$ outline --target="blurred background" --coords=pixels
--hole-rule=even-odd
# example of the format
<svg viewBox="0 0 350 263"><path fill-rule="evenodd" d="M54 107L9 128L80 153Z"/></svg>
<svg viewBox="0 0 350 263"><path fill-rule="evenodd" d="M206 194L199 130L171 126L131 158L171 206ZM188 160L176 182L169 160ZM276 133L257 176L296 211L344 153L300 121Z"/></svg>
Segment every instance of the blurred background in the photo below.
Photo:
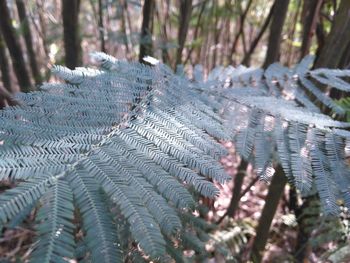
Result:
<svg viewBox="0 0 350 263"><path fill-rule="evenodd" d="M174 68L176 64L183 64L188 68L196 64L202 64L206 73L217 65L239 65L266 66L275 61L279 61L284 65L290 66L296 63L307 54L316 54L318 59L317 67L349 67L350 59L350 36L349 15L350 1L328 0L183 0L166 0L162 1L148 0L14 0L1 0L0 5L0 44L1 86L10 91L35 89L35 85L50 78L49 68L53 64L63 64L71 68L87 64L89 60L89 52L99 50L121 59L137 60L140 56L151 55Z"/></svg>
<svg viewBox="0 0 350 263"><path fill-rule="evenodd" d="M42 82L51 81L50 69L53 64L65 65L69 68L90 64L89 53L93 51L103 51L119 59L139 60L148 55L155 57L175 69L177 64L183 64L187 72L191 72L195 64L202 64L205 74L219 65L266 67L277 61L290 68L310 53L316 56L314 67L350 68L350 0L165 0L161 1L147 0L0 0L0 107L17 104L10 95L18 91L27 92L36 90ZM249 251L266 243L266 252L261 259L266 262L350 262L349 233L349 220L344 212L340 218L327 218L322 216L318 199L313 196L302 200L294 188L288 185L284 188L282 196L267 195L269 185L258 181L250 165L240 162L231 145L227 144L232 154L222 161L234 181L222 187L222 195L214 202L202 198L201 203L209 206L203 216L207 221L219 223L219 228L207 231L228 246L238 261L244 262L249 259ZM18 259L25 261L34 234L27 230L13 230L0 239L0 256L14 261ZM263 208L274 202L278 204L277 208L265 208L272 221L260 216ZM0 191L11 186L9 182L1 182ZM335 93L331 97L339 99L347 94ZM216 248L209 248L217 261ZM29 217L27 224L32 225Z"/></svg>

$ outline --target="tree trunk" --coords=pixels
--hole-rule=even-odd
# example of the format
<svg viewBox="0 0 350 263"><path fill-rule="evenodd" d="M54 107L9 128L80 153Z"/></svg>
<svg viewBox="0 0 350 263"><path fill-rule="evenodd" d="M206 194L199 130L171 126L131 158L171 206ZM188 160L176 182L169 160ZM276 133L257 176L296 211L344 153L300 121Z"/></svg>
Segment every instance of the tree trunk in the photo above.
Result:
<svg viewBox="0 0 350 263"><path fill-rule="evenodd" d="M254 262L261 262L263 254L262 254L265 248L268 238L270 228L280 200L287 182L287 179L284 173L282 168L279 164L276 169L276 172L271 181L265 203L258 225L256 232L256 236L252 245L251 260Z"/></svg>
<svg viewBox="0 0 350 263"><path fill-rule="evenodd" d="M325 43L316 60L314 67L317 68L325 67L330 68L335 68L339 67L339 65L346 49L350 42L350 0L342 0L335 16L334 21L329 34L326 38Z"/></svg>
<svg viewBox="0 0 350 263"><path fill-rule="evenodd" d="M103 20L103 9L102 0L98 0L98 12L99 18L98 22L99 30L100 39L101 49L102 52L106 52L105 43L105 37L104 32L105 32Z"/></svg>
<svg viewBox="0 0 350 263"><path fill-rule="evenodd" d="M7 90L1 86L0 87L0 109L2 109L4 107L9 105L10 106L20 105L18 101L17 101L13 98L11 93Z"/></svg>
<svg viewBox="0 0 350 263"><path fill-rule="evenodd" d="M247 53L244 57L241 63L242 64L248 66L250 65L250 59L257 45L265 32L267 28L270 23L272 16L273 16L275 3L274 3L271 8L267 17L258 34L254 40L253 40Z"/></svg>
<svg viewBox="0 0 350 263"><path fill-rule="evenodd" d="M298 233L296 246L295 250L294 255L298 263L299 262L309 262L309 256L311 251L309 242L313 229L314 224L309 222L317 222L319 218L320 207L313 204L319 200L318 195L312 195L307 197L303 200L303 204L295 210L295 215L297 219L298 227ZM312 207L312 209L309 208Z"/></svg>
<svg viewBox="0 0 350 263"><path fill-rule="evenodd" d="M342 0L335 16L334 21L329 34L325 40L324 46L320 49L315 62L314 68L319 68L323 67L328 68L334 68L341 67L349 54L350 40L350 1L346 0ZM301 207L297 209L296 216L298 220L298 241L294 252L295 256L299 261L297 262L302 262L308 258L308 244L312 230L310 227L306 230L305 226L311 220L300 215L306 215L310 209L310 205L317 197L315 195L306 197ZM338 90L332 89L329 96L339 98L342 96L342 92Z"/></svg>
<svg viewBox="0 0 350 263"><path fill-rule="evenodd" d="M0 65L1 79L3 84L7 91L12 92L11 84L10 73L9 65L6 53L6 47L0 31Z"/></svg>
<svg viewBox="0 0 350 263"><path fill-rule="evenodd" d="M151 56L153 55L152 48L152 41L153 21L153 17L155 4L154 0L145 0L145 2L143 8L143 18L141 30L140 41L140 46L139 61L143 63L144 63L143 58L146 56Z"/></svg>
<svg viewBox="0 0 350 263"><path fill-rule="evenodd" d="M21 47L16 37L15 31L12 25L10 14L7 5L7 1L0 1L0 30L2 34L4 40L8 48L12 61L13 68L17 78L19 86L23 92L29 92L31 89L31 83L29 75L27 71L26 66Z"/></svg>
<svg viewBox="0 0 350 263"><path fill-rule="evenodd" d="M81 64L81 50L79 32L79 16L80 0L62 0L62 7L63 29L64 40L65 58L65 63L68 68L73 69L77 66Z"/></svg>
<svg viewBox="0 0 350 263"><path fill-rule="evenodd" d="M34 51L32 39L32 35L30 27L28 18L26 13L25 4L23 0L16 0L16 4L19 17L21 24L22 33L25 41L26 47L27 50L30 63L31 70L36 84L42 83L41 82L41 78L39 68L36 59L36 55Z"/></svg>
<svg viewBox="0 0 350 263"><path fill-rule="evenodd" d="M193 35L193 39L196 40L198 38L199 28L200 30L203 15L207 2L205 1L203 1L201 5L201 8L199 12L198 17L194 31ZM183 64L186 64L188 60L189 60L194 49L194 45L193 47L192 45L188 52L187 56ZM199 55L198 56L199 58Z"/></svg>
<svg viewBox="0 0 350 263"><path fill-rule="evenodd" d="M241 14L240 18L239 29L232 43L231 49L229 57L229 64L232 64L233 62L233 54L235 53L239 38L243 33L244 31L244 23L249 10L252 3L252 0L248 0L250 1L248 2L246 8L242 14Z"/></svg>
<svg viewBox="0 0 350 263"><path fill-rule="evenodd" d="M178 36L178 46L176 58L176 65L181 64L182 53L184 46L188 30L190 20L192 11L192 0L181 0L180 3L179 27Z"/></svg>
<svg viewBox="0 0 350 263"><path fill-rule="evenodd" d="M121 20L121 30L125 37L124 36L124 41L123 41L125 46L127 58L130 53L129 42L129 38L130 32L127 31L126 14L128 6L126 0L124 0L122 1Z"/></svg>
<svg viewBox="0 0 350 263"><path fill-rule="evenodd" d="M266 68L271 64L279 60L281 39L284 23L287 13L288 10L289 0L276 0L274 4L274 13L270 27L270 33L268 41L268 48L265 61L263 67Z"/></svg>
<svg viewBox="0 0 350 263"><path fill-rule="evenodd" d="M37 26L37 31L40 36L42 43L43 47L46 57L50 56L49 55L47 36L46 24L44 16L44 11L45 9L44 4L44 0L36 0L36 4L38 9L38 16L39 18L40 30ZM33 24L35 25L34 19L32 17Z"/></svg>
<svg viewBox="0 0 350 263"><path fill-rule="evenodd" d="M316 26L318 21L319 16L321 7L323 2L323 0L307 0L309 1L304 1L302 15L303 33L302 38L301 55L300 59L304 58L309 52L310 47L312 42L312 38L314 35L316 30Z"/></svg>

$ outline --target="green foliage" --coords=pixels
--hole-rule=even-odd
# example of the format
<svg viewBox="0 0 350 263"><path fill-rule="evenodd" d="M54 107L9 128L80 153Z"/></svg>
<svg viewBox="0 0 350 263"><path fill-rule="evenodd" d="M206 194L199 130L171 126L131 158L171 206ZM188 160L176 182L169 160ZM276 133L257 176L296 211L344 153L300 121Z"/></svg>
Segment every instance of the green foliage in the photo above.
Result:
<svg viewBox="0 0 350 263"><path fill-rule="evenodd" d="M23 212L28 213L37 203L40 207L37 216L38 242L30 260L34 262L59 262L63 258L74 258L76 249L94 262L123 262L128 252L121 241L125 239L135 240L144 253L154 259L161 259L169 250L169 240L175 240L180 236L182 241L180 245L204 252L204 243L197 238L195 229L185 221L195 208L193 191L211 198L218 194L218 190L210 180L224 183L228 178L218 161L227 151L212 137L228 138L219 116L199 99L195 100L196 94L192 89L183 87L192 85L189 81L173 74L164 66L153 68L136 63L120 62L104 54L97 53L92 56L101 64L101 70L78 68L72 71L62 67L54 67L53 73L65 80L67 84L44 84L38 92L17 95L22 102L21 106L8 108L1 112L1 144L0 179L21 181L16 188L6 191L0 197L0 222L6 227L15 225L13 219ZM73 218L82 225L83 236L82 245L76 246L74 234L76 230ZM118 208L118 215L124 217L122 223L117 223L110 202ZM127 233L123 230L125 223L128 227ZM140 254L135 252L131 257L136 257ZM74 210L78 211L78 216L74 216Z"/></svg>
<svg viewBox="0 0 350 263"><path fill-rule="evenodd" d="M337 101L337 104L344 109L346 116L346 121L349 122L350 122L350 97L347 97L343 98Z"/></svg>
<svg viewBox="0 0 350 263"><path fill-rule="evenodd" d="M251 237L255 235L254 227L249 219L240 221L241 220L233 220L231 219L226 222L218 229L210 234L215 242L214 245L218 251L223 250L222 254L225 254L225 250L226 252L226 260L232 260L232 262L235 257L239 260L241 252Z"/></svg>
<svg viewBox="0 0 350 263"><path fill-rule="evenodd" d="M224 119L227 119L226 128L231 131L231 138L235 143L238 153L245 159L253 163L261 179L269 180L274 172L273 163L280 162L290 182L304 195L309 194L315 187L319 194L325 214L338 214L338 201L344 202L349 208L350 195L349 190L350 176L346 161L345 146L350 134L346 129L350 126L348 123L335 121L330 117L320 113L319 104L334 111L338 114L344 114L344 110L319 89L320 85L329 85L334 88L346 91L350 91L350 86L346 79L350 74L348 70L334 70L326 69L308 70L313 60L310 55L292 69L285 68L277 63L273 64L264 71L260 69L248 68L241 66L236 69L232 67L218 67L209 74L207 82L200 86L200 90L215 101L214 107L218 110L223 110ZM198 82L202 82L200 75L195 69L194 75Z"/></svg>
<svg viewBox="0 0 350 263"><path fill-rule="evenodd" d="M146 66L141 64L119 61L103 53L94 53L93 58L99 63L100 69L78 68L74 71L58 66L53 68L53 73L68 83L43 84L40 91L17 95L22 105L7 108L0 112L0 138L1 142L0 179L19 182L18 186L0 195L0 223L6 227L12 226L38 205L37 223L38 241L31 261L54 262L78 256L94 261L113 262L143 258L162 261L171 257L181 262L184 250L192 250L202 257L209 257L204 244L211 238L205 233L211 228L202 219L194 217L192 211L197 208L195 200L198 194L212 198L219 193L213 182L224 183L228 178L218 160L228 152L217 140L233 140L240 155L254 163L260 177L266 181L273 175L275 162L280 162L290 180L305 196L316 185L325 213L338 213L337 203L340 198L349 206L349 172L345 163L344 145L349 133L345 130L350 124L335 121L320 113L313 101L306 95L305 90L309 91L325 105L342 113L323 93L306 85L301 79L316 81L324 84L336 79L336 88L349 89L340 79L349 73L330 70L308 71L309 59L305 60L291 71L275 64L266 70L246 68L215 68L204 82L200 67L195 68L193 81L182 75L175 75L164 65ZM81 224L82 238L75 241L76 223Z"/></svg>

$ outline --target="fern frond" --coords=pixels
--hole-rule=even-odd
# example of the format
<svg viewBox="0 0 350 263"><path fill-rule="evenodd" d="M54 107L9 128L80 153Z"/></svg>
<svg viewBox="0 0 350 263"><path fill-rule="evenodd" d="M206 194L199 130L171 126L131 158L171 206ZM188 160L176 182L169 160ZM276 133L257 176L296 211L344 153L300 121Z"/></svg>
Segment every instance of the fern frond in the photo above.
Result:
<svg viewBox="0 0 350 263"><path fill-rule="evenodd" d="M85 160L83 162L84 169L92 174L101 185L103 189L111 199L115 203L120 207L122 213L130 224L130 229L133 236L144 250L148 254L154 258L158 257L165 253L165 242L162 236L161 231L157 223L150 213L144 205L142 200L138 194L132 190L132 186L122 178L115 176L115 170L105 162L101 161L97 157L93 157L93 159Z"/></svg>
<svg viewBox="0 0 350 263"><path fill-rule="evenodd" d="M170 201L174 203L178 208L193 208L195 203L192 196L182 184L158 165L150 158L146 156L141 153L136 149L128 145L121 139L117 137L113 139L112 145L114 149L118 150L120 154L128 158L132 163L155 188L166 198Z"/></svg>
<svg viewBox="0 0 350 263"><path fill-rule="evenodd" d="M345 145L344 138L343 138L335 133L327 133L325 136L325 144L326 156L329 163L330 172L333 179L339 189L347 207L350 207L350 194L349 190L350 180L350 172L345 162L344 163L345 158L344 153Z"/></svg>
<svg viewBox="0 0 350 263"><path fill-rule="evenodd" d="M110 212L106 209L105 204L101 196L99 188L94 179L85 175L85 171L82 169L78 169L66 178L72 186L75 196L75 201L82 217L83 224L83 228L85 232L84 243L92 253L91 258L93 262L101 261L104 262L124 262L123 258L123 254L121 250L121 243L117 234L117 226L113 221Z"/></svg>
<svg viewBox="0 0 350 263"><path fill-rule="evenodd" d="M263 115L261 111L256 110L252 110L250 113L247 125L245 128L240 130L237 135L235 140L236 142L237 151L247 160L248 160L253 149L255 136L256 132L256 128L261 120L262 116Z"/></svg>
<svg viewBox="0 0 350 263"><path fill-rule="evenodd" d="M73 212L74 208L72 203L73 201L73 195L70 188L66 182L62 180L58 180L56 184L52 186L51 191L45 194L43 198L43 206L40 208L36 217L37 224L36 228L39 234L38 241L30 259L31 262L61 262L62 258L73 259L75 248L74 235Z"/></svg>
<svg viewBox="0 0 350 263"><path fill-rule="evenodd" d="M29 181L21 183L15 188L7 190L2 194L0 196L0 221L3 225L6 223L19 213L34 203L46 193L49 189L49 188L57 183L56 177L44 176L40 177L32 177Z"/></svg>
<svg viewBox="0 0 350 263"><path fill-rule="evenodd" d="M291 166L295 184L296 188L303 194L307 194L310 190L312 185L312 170L311 163L309 158L310 150L306 140L308 129L307 131L307 126L301 124L295 123L291 123L288 131L288 135L290 139L291 159Z"/></svg>
<svg viewBox="0 0 350 263"><path fill-rule="evenodd" d="M291 152L289 144L288 129L288 124L287 122L283 122L280 118L276 118L275 121L275 125L274 134L276 139L276 143L279 160L281 164L285 174L290 182L293 182L292 170L291 165Z"/></svg>
<svg viewBox="0 0 350 263"><path fill-rule="evenodd" d="M312 165L315 175L315 180L318 191L322 205L324 211L328 214L339 214L339 208L336 201L336 193L335 189L334 182L331 178L331 172L328 161L323 153L325 152L324 145L324 134L316 129L310 129L310 141L314 142L310 150L310 154L312 159Z"/></svg>
<svg viewBox="0 0 350 263"><path fill-rule="evenodd" d="M113 164L114 168L115 168L119 178L127 181L132 188L136 190L142 201L152 215L158 223L161 229L166 235L170 235L181 229L181 224L176 212L173 208L169 206L165 199L164 199L154 191L153 187L145 180L141 172L134 167L133 164L116 151L106 147L101 149L101 155L104 161Z"/></svg>
<svg viewBox="0 0 350 263"><path fill-rule="evenodd" d="M350 76L349 71L350 70L329 69L315 69L317 70L310 71L310 75L319 82L323 84L328 85L339 90L346 91L350 91L350 84L342 79L340 78L342 77L346 77Z"/></svg>
<svg viewBox="0 0 350 263"><path fill-rule="evenodd" d="M218 189L206 180L201 176L189 169L185 167L181 162L160 150L156 145L148 141L143 137L134 131L130 129L125 129L121 131L118 131L118 135L128 143L142 152L147 156L151 158L164 169L174 176L178 177L181 180L194 186L194 188L198 191L203 195L209 197L215 197L218 193Z"/></svg>

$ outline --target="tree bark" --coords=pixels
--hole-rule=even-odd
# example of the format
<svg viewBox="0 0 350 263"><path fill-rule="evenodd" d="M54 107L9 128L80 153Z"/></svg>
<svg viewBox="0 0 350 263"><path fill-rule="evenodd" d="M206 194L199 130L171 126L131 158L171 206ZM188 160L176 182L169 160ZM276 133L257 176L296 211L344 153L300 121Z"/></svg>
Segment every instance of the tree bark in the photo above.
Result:
<svg viewBox="0 0 350 263"><path fill-rule="evenodd" d="M11 93L1 86L0 87L0 109L8 105L11 106L20 105L18 101L17 101L13 98Z"/></svg>
<svg viewBox="0 0 350 263"><path fill-rule="evenodd" d="M176 65L181 64L182 53L184 46L188 30L190 20L192 11L192 0L181 0L180 3L179 27L178 34L178 46L176 58Z"/></svg>
<svg viewBox="0 0 350 263"><path fill-rule="evenodd" d="M65 58L65 63L68 68L73 69L77 66L81 64L81 50L79 32L79 16L80 0L62 0L62 7L63 29L64 40Z"/></svg>
<svg viewBox="0 0 350 263"><path fill-rule="evenodd" d="M233 186L231 200L229 205L224 215L218 220L217 224L220 224L224 219L227 216L234 218L236 212L239 204L239 202L242 196L241 191L242 193L242 188L248 165L248 162L242 159L239 167L234 179L234 184Z"/></svg>
<svg viewBox="0 0 350 263"><path fill-rule="evenodd" d="M153 21L153 17L155 4L154 0L145 0L145 2L143 8L143 18L141 30L140 41L140 46L139 61L144 64L143 58L146 56L151 56L153 55L152 46L152 41Z"/></svg>
<svg viewBox="0 0 350 263"><path fill-rule="evenodd" d="M289 0L276 0L274 4L274 13L270 27L270 33L268 41L268 48L265 61L263 67L266 68L271 64L279 60L281 39L284 23L287 13L288 10Z"/></svg>
<svg viewBox="0 0 350 263"><path fill-rule="evenodd" d="M314 67L317 68L325 67L330 68L338 68L345 51L350 42L350 0L342 0L335 16L334 21L329 34L326 38L325 43L316 60Z"/></svg>
<svg viewBox="0 0 350 263"><path fill-rule="evenodd" d="M0 30L2 34L4 40L8 48L12 61L13 68L17 78L19 86L23 92L29 92L31 89L31 83L29 75L26 68L22 50L17 38L16 39L16 34L14 28L12 27L10 13L7 5L7 1L0 1Z"/></svg>
<svg viewBox="0 0 350 263"><path fill-rule="evenodd" d="M32 39L32 35L30 27L28 18L26 12L25 4L23 0L16 0L16 4L19 17L21 24L22 33L25 41L27 52L28 50L28 55L30 63L32 74L36 84L38 84L42 81L37 61L36 60L36 55L34 51Z"/></svg>
<svg viewBox="0 0 350 263"><path fill-rule="evenodd" d="M268 238L270 228L280 200L287 182L287 178L284 174L282 167L278 164L275 174L272 179L269 188L265 203L258 225L256 232L256 236L252 245L251 260L254 262L261 262L263 254L262 254L265 248Z"/></svg>
<svg viewBox="0 0 350 263"><path fill-rule="evenodd" d="M246 8L242 14L241 14L240 18L239 29L232 43L231 49L229 57L229 64L232 64L233 62L233 54L235 53L237 45L239 38L243 33L244 29L244 23L249 10L252 3L252 0L249 0L249 1L247 4Z"/></svg>
<svg viewBox="0 0 350 263"><path fill-rule="evenodd" d="M201 5L201 8L199 12L198 17L194 31L193 36L194 41L196 39L197 39L202 20L203 13L205 9L207 1L203 1ZM189 60L194 49L193 45L189 50L186 58L184 62L184 64L186 64L188 60Z"/></svg>
<svg viewBox="0 0 350 263"><path fill-rule="evenodd" d="M320 11L323 1L324 0L307 0L309 1L304 1L302 15L303 33L302 38L301 55L300 59L304 58L309 52L310 46L311 46L312 38L313 37L315 33Z"/></svg>
<svg viewBox="0 0 350 263"><path fill-rule="evenodd" d="M0 31L0 67L1 77L3 84L7 91L12 92L11 81L10 76L10 72L8 60L6 53L6 47Z"/></svg>
<svg viewBox="0 0 350 263"><path fill-rule="evenodd" d="M335 68L344 66L347 57L350 59L349 49L350 45L350 1L346 0L342 0L335 16L334 21L329 34L326 38L323 47L321 47L316 58L314 68L319 68L323 67L328 68ZM305 227L310 219L300 215L307 215L307 212L310 208L310 204L318 197L314 195L305 198L302 206L297 208L295 213L298 221L298 241L294 253L299 263L308 259L308 244L312 230L312 229ZM339 98L344 94L340 91L333 88L330 92L330 96L334 98ZM321 27L318 38L323 39L323 31ZM315 218L316 212L314 216Z"/></svg>
<svg viewBox="0 0 350 263"><path fill-rule="evenodd" d="M272 16L273 16L275 3L274 3L271 8L267 17L258 34L254 40L253 40L247 53L244 57L241 63L242 64L248 66L250 65L250 59L252 55L260 40L265 32L267 28L270 23Z"/></svg>
<svg viewBox="0 0 350 263"><path fill-rule="evenodd" d="M106 52L105 43L105 37L104 32L105 32L103 20L103 9L102 0L98 0L98 10L99 18L98 22L99 30L100 39L101 49L102 52Z"/></svg>

